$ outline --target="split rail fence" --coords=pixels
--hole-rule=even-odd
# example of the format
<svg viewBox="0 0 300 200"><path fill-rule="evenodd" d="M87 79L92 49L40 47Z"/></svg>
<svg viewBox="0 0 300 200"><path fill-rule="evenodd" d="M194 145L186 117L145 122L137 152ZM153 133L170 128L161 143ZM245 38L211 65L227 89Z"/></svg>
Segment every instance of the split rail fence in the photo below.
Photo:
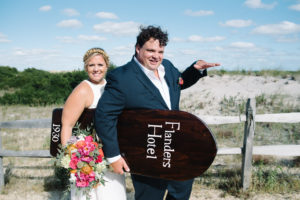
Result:
<svg viewBox="0 0 300 200"><path fill-rule="evenodd" d="M243 190L247 190L249 188L251 181L252 157L253 154L262 155L285 156L300 156L300 145L281 145L257 146L253 146L253 141L255 130L255 123L258 122L285 123L300 123L300 113L292 113L270 114L256 115L256 104L255 99L247 99L246 112L244 116L197 116L207 124L210 125L237 123L245 122L244 131L243 146L234 148L219 148L217 154L218 155L227 155L242 154L242 176L241 178ZM37 120L23 120L4 122L0 122L0 191L2 191L4 184L4 176L3 157L20 157L43 158L51 158L49 150L21 151L6 150L2 148L2 141L1 128L7 128L11 129L18 128L49 128L49 134L51 127L51 119L41 119Z"/></svg>

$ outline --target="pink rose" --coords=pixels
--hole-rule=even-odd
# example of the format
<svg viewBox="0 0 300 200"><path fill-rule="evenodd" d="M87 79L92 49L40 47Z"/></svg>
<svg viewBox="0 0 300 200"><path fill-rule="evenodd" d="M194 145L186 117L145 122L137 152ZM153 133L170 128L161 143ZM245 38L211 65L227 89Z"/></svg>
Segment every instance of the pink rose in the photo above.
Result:
<svg viewBox="0 0 300 200"><path fill-rule="evenodd" d="M72 153L71 158L71 160L77 160L78 162L79 159L76 155L76 153Z"/></svg>
<svg viewBox="0 0 300 200"><path fill-rule="evenodd" d="M94 162L98 163L101 163L102 161L102 156L100 154L97 158L98 159Z"/></svg>
<svg viewBox="0 0 300 200"><path fill-rule="evenodd" d="M73 153L71 156L71 160L69 164L70 168L75 169L77 168L77 164L79 161L79 159L76 155L76 153Z"/></svg>
<svg viewBox="0 0 300 200"><path fill-rule="evenodd" d="M83 158L82 156L80 160L88 163L92 161L94 159L92 157L88 156L84 156Z"/></svg>
<svg viewBox="0 0 300 200"><path fill-rule="evenodd" d="M87 181L83 181L77 180L76 182L76 186L79 187L88 187L89 186L89 182Z"/></svg>
<svg viewBox="0 0 300 200"><path fill-rule="evenodd" d="M95 180L95 172L93 170L89 175L89 182L91 182Z"/></svg>
<svg viewBox="0 0 300 200"><path fill-rule="evenodd" d="M80 172L80 176L79 177L77 173L75 174L76 178L76 186L79 187L88 187L89 185L89 175L87 175L83 173Z"/></svg>
<svg viewBox="0 0 300 200"><path fill-rule="evenodd" d="M88 143L93 142L93 137L91 136L86 136L85 138L85 142L90 142Z"/></svg>
<svg viewBox="0 0 300 200"><path fill-rule="evenodd" d="M78 168L77 167L78 160L71 160L69 164L70 168L74 169Z"/></svg>
<svg viewBox="0 0 300 200"><path fill-rule="evenodd" d="M92 143L88 143L85 147L78 149L78 152L83 156L88 156L90 152L94 151L95 149L95 147Z"/></svg>

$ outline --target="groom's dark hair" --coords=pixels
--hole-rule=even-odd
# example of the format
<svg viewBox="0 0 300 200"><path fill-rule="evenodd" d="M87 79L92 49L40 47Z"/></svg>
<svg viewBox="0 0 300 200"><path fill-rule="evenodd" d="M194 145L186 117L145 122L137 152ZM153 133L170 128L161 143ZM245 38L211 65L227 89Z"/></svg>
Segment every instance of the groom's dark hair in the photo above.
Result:
<svg viewBox="0 0 300 200"><path fill-rule="evenodd" d="M140 32L138 36L137 37L137 41L135 46L137 46L142 47L146 42L152 38L159 40L160 45L162 46L166 46L168 42L168 33L161 30L161 29L159 26L157 27L151 25L146 27L140 26Z"/></svg>

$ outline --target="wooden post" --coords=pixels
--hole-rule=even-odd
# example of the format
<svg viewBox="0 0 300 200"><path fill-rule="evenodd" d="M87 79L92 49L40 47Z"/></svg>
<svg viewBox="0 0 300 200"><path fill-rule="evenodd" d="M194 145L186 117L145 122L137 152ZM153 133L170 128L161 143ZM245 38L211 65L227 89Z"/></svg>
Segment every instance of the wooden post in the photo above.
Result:
<svg viewBox="0 0 300 200"><path fill-rule="evenodd" d="M3 158L4 157L0 156L0 192L2 192L4 185L4 173L3 162ZM0 130L0 153L2 150L2 142L1 127Z"/></svg>
<svg viewBox="0 0 300 200"><path fill-rule="evenodd" d="M242 162L242 182L243 190L247 190L249 187L251 182L251 178L252 172L251 173L252 165L252 156L253 144L253 140L255 129L255 121L256 107L256 103L255 99L249 99L247 100L246 111L246 118L244 132L244 139L242 151L242 157L243 155Z"/></svg>

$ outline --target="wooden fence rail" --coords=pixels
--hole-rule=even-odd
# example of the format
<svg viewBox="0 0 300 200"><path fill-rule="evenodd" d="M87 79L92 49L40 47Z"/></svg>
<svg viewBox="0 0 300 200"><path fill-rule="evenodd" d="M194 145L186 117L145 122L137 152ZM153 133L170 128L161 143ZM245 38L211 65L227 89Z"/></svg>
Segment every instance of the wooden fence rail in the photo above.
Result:
<svg viewBox="0 0 300 200"><path fill-rule="evenodd" d="M220 155L227 155L242 154L242 181L243 189L246 190L250 186L251 180L252 156L253 154L262 155L287 156L300 156L300 145L280 145L258 146L253 146L253 139L255 131L255 123L258 122L285 123L300 123L300 113L290 113L270 114L256 115L255 110L256 106L255 103L255 99L248 99L246 106L246 114L239 116L214 116L198 115L199 118L203 120L206 124L211 125L238 123L245 122L244 131L243 147L227 148L219 148L217 154ZM49 132L50 134L51 123L51 119L41 119L37 120L21 120L5 122L0 122L0 192L4 185L4 180L3 157L21 157L44 158L51 158L49 150L21 151L15 151L2 149L2 141L1 128L49 128Z"/></svg>

